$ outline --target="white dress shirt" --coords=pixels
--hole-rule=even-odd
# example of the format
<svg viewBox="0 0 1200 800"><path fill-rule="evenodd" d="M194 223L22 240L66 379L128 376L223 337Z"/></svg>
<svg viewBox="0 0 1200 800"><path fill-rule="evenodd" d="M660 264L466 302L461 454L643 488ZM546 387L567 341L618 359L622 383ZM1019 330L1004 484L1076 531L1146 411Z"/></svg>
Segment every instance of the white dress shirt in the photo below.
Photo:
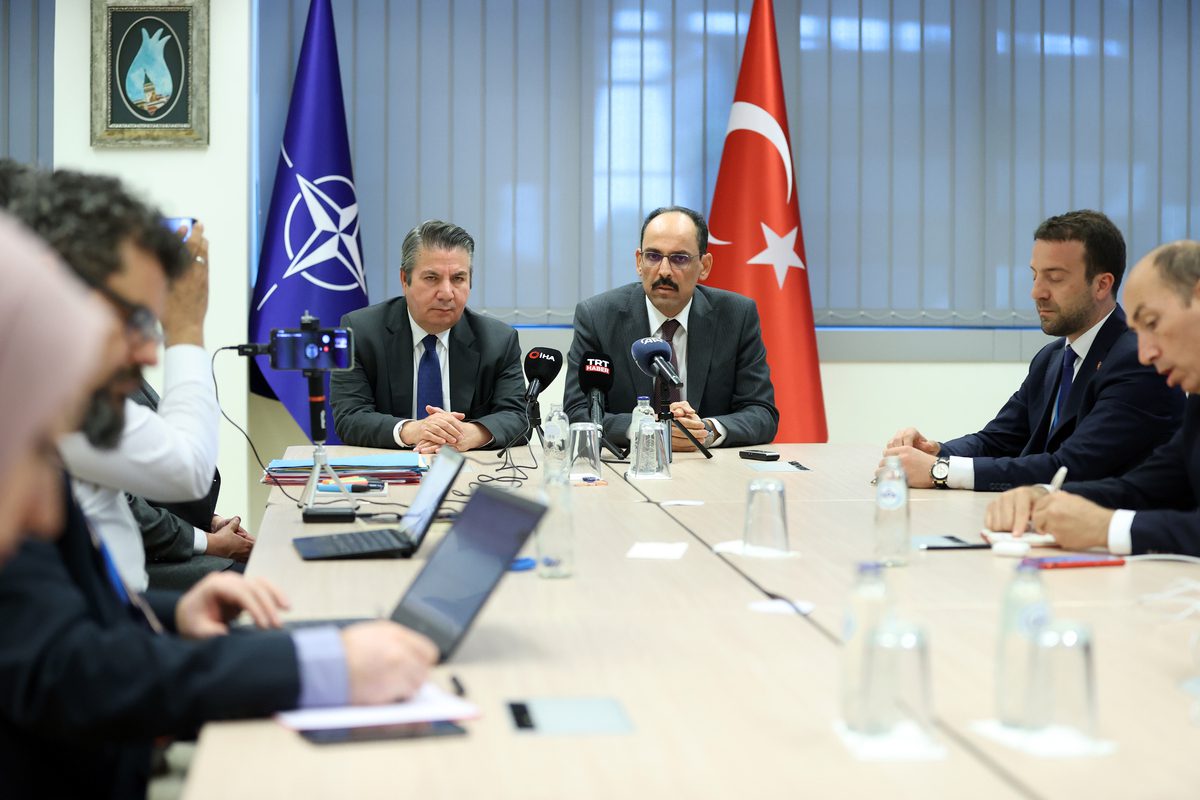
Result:
<svg viewBox="0 0 1200 800"><path fill-rule="evenodd" d="M948 488L974 490L974 480L973 457L949 456L949 473L947 477L947 484ZM1100 321L1076 338L1074 342L1067 342L1075 354L1073 378L1077 377L1078 373L1088 354L1100 329L1107 321L1116 307L1104 316Z"/></svg>
<svg viewBox="0 0 1200 800"><path fill-rule="evenodd" d="M424 338L430 334L421 328L412 317L411 312L408 312L413 342L412 413L409 418L402 419L394 426L393 437L398 446L406 448L412 447L401 440L400 431L404 424L417 418L418 377L420 361L425 352ZM440 364L443 402L442 409L448 412L452 411L450 395L449 370L449 352L448 345L450 329L436 335L435 351Z"/></svg>
<svg viewBox="0 0 1200 800"><path fill-rule="evenodd" d="M663 338L662 327L668 319L675 319L680 325L671 342L676 357L678 374L684 386L680 387L680 396L687 400L687 366L688 328L692 299L682 309L674 318L665 317L653 304L647 296L645 300L652 336ZM711 419L716 430L716 437L710 446L717 446L725 438L726 430L718 419Z"/></svg>
<svg viewBox="0 0 1200 800"><path fill-rule="evenodd" d="M164 358L164 385L157 413L128 399L125 404L126 422L119 445L114 450L100 450L92 446L82 433L71 433L59 439L59 449L65 465L72 478L72 488L85 516L111 552L115 565L128 586L135 591L144 591L148 585L142 536L124 495L125 491L158 502L185 502L206 496L211 489L216 463L219 413L208 358L203 348L192 345L178 345L167 348Z"/></svg>

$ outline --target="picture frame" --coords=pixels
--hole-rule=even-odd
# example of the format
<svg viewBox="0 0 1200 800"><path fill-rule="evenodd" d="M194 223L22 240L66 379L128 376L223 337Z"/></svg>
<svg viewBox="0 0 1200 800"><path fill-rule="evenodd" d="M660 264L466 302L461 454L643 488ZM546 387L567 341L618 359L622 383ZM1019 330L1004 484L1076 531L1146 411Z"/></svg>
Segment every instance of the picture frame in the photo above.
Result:
<svg viewBox="0 0 1200 800"><path fill-rule="evenodd" d="M203 147L209 144L209 0L91 0L92 55L91 96L91 143L93 147Z"/></svg>

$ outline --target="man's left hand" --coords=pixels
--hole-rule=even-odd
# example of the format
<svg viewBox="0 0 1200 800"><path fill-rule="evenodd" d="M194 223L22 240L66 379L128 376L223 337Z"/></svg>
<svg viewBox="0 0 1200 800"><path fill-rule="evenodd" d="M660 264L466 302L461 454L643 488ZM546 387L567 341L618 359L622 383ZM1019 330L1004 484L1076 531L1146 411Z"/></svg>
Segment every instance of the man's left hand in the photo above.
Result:
<svg viewBox="0 0 1200 800"><path fill-rule="evenodd" d="M935 456L911 446L900 446L884 449L884 458L880 460L879 467L883 466L888 456L898 456L906 474L908 483L911 488L932 488L934 484L932 479L931 470L936 460Z"/></svg>
<svg viewBox="0 0 1200 800"><path fill-rule="evenodd" d="M1109 524L1114 512L1077 495L1061 491L1047 493L1035 504L1032 519L1035 531L1052 534L1063 549L1084 550L1095 547L1107 548Z"/></svg>
<svg viewBox="0 0 1200 800"><path fill-rule="evenodd" d="M180 598L176 608L176 628L183 637L195 639L210 638L228 633L228 622L244 611L249 613L255 625L260 628L278 628L282 625L278 610L290 608L290 604L282 590L263 578L247 578L226 572L208 574Z"/></svg>
<svg viewBox="0 0 1200 800"><path fill-rule="evenodd" d="M696 439L703 443L708 436L708 432L697 412L690 405L687 401L678 401L670 404L670 410L676 420L689 430ZM697 449L693 443L672 423L671 428L671 440L672 450L678 452L691 452Z"/></svg>

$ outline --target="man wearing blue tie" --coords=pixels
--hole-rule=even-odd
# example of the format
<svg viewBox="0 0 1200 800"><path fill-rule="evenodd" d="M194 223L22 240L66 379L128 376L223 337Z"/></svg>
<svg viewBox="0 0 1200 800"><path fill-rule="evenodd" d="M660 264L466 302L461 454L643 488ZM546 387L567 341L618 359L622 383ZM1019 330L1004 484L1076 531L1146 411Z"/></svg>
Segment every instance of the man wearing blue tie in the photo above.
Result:
<svg viewBox="0 0 1200 800"><path fill-rule="evenodd" d="M350 371L331 374L331 400L336 432L346 444L376 447L410 447L420 452L431 452L446 444L462 451L486 447L506 447L523 439L528 427L523 405L524 385L517 334L511 326L466 309L472 279L473 237L459 226L437 220L424 222L409 232L402 245L401 268L404 295L347 314L340 323L355 330L355 365Z"/></svg>
<svg viewBox="0 0 1200 800"><path fill-rule="evenodd" d="M1125 269L1125 244L1121 233L1103 213L1084 209L1048 218L1036 230L1030 265L1033 283L1031 292L1044 332L1060 338L1042 348L1032 361L1026 379L991 422L978 432L942 443L926 438L915 428L902 429L893 436L883 454L900 456L911 486L1002 491L1021 485L1048 482L1060 466L1067 466L1073 481L1118 476L1143 461L1155 447L1169 439L1182 422L1184 393L1163 383L1152 368L1137 363L1137 342L1115 297Z"/></svg>

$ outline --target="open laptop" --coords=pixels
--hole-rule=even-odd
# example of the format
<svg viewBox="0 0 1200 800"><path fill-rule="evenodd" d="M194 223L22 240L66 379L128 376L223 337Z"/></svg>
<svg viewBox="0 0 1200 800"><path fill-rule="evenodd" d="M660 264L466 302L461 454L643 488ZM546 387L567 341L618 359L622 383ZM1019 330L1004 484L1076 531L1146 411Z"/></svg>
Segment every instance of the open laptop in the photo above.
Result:
<svg viewBox="0 0 1200 800"><path fill-rule="evenodd" d="M368 529L332 534L295 538L292 544L303 559L312 560L409 557L416 552L429 529L439 508L465 463L465 457L453 448L445 447L440 450L432 466L422 478L418 492L396 528Z"/></svg>
<svg viewBox="0 0 1200 800"><path fill-rule="evenodd" d="M391 620L427 635L438 647L442 661L448 660L460 643L478 614L546 511L546 505L483 484L476 489L446 535L433 551L391 615ZM365 619L344 620L308 620L287 622L288 628L334 625L343 627Z"/></svg>

